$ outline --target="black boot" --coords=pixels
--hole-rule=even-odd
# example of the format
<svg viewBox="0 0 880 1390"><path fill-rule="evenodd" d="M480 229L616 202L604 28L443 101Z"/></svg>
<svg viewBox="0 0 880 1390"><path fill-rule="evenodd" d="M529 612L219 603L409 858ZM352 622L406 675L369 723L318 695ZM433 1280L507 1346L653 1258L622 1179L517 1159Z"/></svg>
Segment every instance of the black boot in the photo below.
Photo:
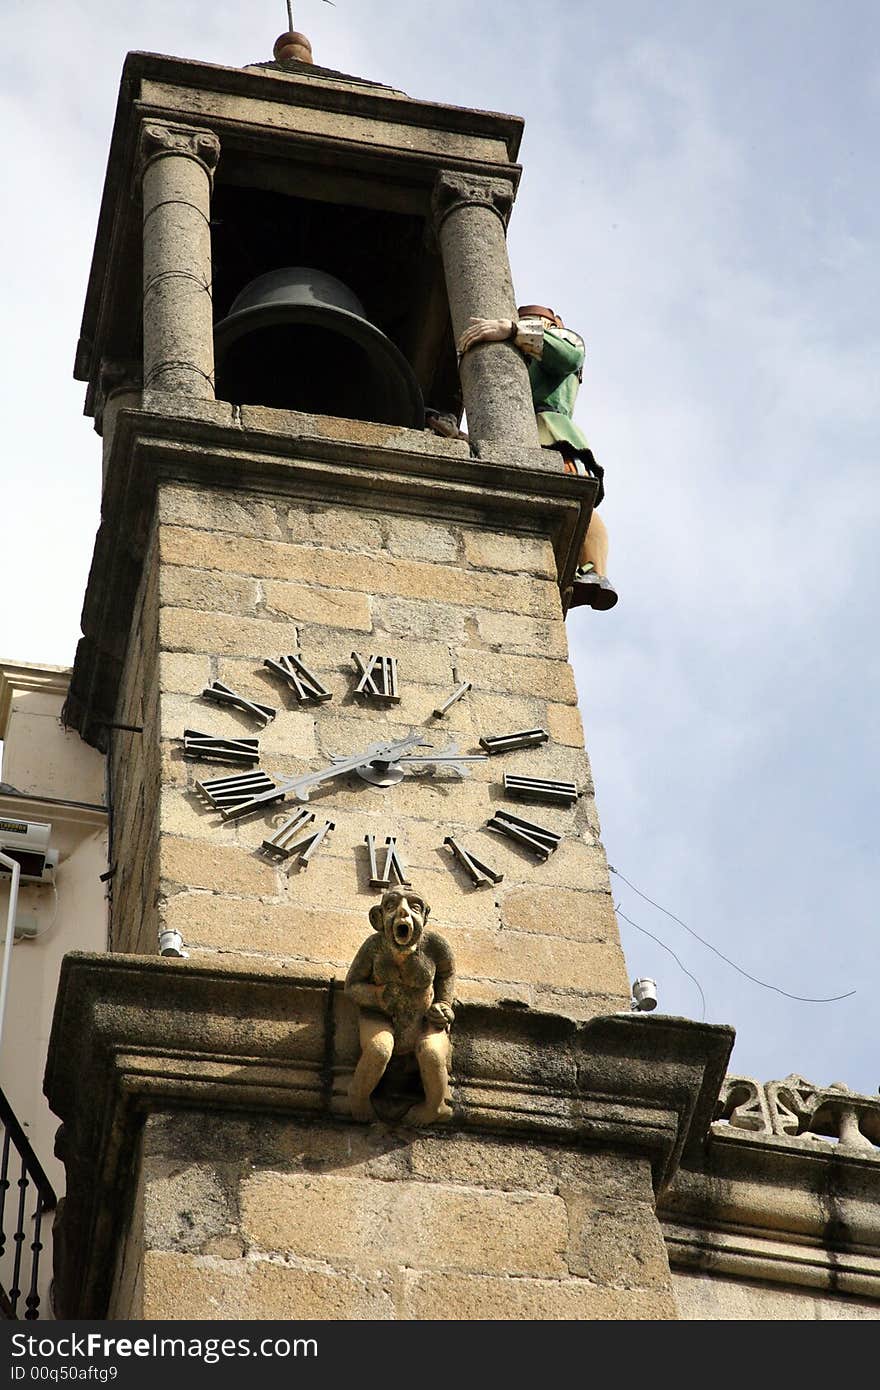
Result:
<svg viewBox="0 0 880 1390"><path fill-rule="evenodd" d="M618 595L613 585L607 577L601 576L591 569L579 569L575 576L570 607L587 606L599 611L612 609L618 601Z"/></svg>

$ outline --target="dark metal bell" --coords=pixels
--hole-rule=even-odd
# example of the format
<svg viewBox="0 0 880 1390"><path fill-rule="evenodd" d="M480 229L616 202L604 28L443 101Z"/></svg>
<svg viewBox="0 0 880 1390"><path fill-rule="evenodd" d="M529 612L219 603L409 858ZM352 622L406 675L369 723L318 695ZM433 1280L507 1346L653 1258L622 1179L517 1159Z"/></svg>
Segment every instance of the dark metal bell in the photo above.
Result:
<svg viewBox="0 0 880 1390"><path fill-rule="evenodd" d="M423 429L424 408L420 387L408 362L391 340L367 319L361 301L343 282L328 273L305 267L287 267L264 274L249 282L234 300L229 313L215 328L217 397L238 404L262 405Z"/></svg>

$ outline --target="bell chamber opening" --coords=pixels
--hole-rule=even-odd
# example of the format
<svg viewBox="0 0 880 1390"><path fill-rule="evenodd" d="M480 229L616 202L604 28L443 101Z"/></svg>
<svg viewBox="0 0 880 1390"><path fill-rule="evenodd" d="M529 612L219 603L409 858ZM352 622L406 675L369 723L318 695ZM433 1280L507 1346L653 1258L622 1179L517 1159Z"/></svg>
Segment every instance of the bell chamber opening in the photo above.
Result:
<svg viewBox="0 0 880 1390"><path fill-rule="evenodd" d="M255 278L238 294L227 317L215 329L217 395L236 404L255 404L419 428L424 427L424 407L419 385L406 359L390 339L366 317L365 308L351 289L336 277L310 267L285 267Z"/></svg>
<svg viewBox="0 0 880 1390"><path fill-rule="evenodd" d="M237 405L256 405L424 429L423 388L438 393L434 381L438 356L454 358L446 349L445 322L437 323L436 294L426 261L423 217L316 200L250 187L222 184L216 187L212 213L215 325L215 376L217 397ZM431 344L426 352L426 325L431 324ZM445 305L440 320L449 320Z"/></svg>

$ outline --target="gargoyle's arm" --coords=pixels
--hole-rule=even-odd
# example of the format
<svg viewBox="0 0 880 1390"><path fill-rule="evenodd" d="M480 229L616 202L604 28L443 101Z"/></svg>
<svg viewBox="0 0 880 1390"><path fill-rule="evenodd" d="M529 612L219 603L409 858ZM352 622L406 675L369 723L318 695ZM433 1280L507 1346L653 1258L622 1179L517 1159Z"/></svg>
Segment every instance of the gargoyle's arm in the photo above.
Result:
<svg viewBox="0 0 880 1390"><path fill-rule="evenodd" d="M434 1003L452 1005L455 988L455 964L451 949L446 941L438 934L430 933L425 944L426 950L435 964Z"/></svg>
<svg viewBox="0 0 880 1390"><path fill-rule="evenodd" d="M344 992L352 1001L360 1007L385 1011L383 1007L383 987L372 982L374 960L377 947L380 943L378 936L366 940L359 949L350 967L345 980Z"/></svg>

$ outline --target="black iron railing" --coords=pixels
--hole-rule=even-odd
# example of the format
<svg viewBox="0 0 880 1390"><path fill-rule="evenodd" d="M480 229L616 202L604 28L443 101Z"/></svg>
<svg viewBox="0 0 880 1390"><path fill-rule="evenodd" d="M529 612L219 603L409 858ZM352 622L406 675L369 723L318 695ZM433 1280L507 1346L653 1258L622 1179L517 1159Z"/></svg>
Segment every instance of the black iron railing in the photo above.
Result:
<svg viewBox="0 0 880 1390"><path fill-rule="evenodd" d="M39 1266L43 1245L41 1238L44 1216L55 1208L57 1200L52 1187L33 1151L6 1098L0 1090L0 1124L2 1128L2 1156L0 1160L0 1314L4 1318L34 1320L40 1317ZM27 1289L22 1310L22 1294L26 1285Z"/></svg>

